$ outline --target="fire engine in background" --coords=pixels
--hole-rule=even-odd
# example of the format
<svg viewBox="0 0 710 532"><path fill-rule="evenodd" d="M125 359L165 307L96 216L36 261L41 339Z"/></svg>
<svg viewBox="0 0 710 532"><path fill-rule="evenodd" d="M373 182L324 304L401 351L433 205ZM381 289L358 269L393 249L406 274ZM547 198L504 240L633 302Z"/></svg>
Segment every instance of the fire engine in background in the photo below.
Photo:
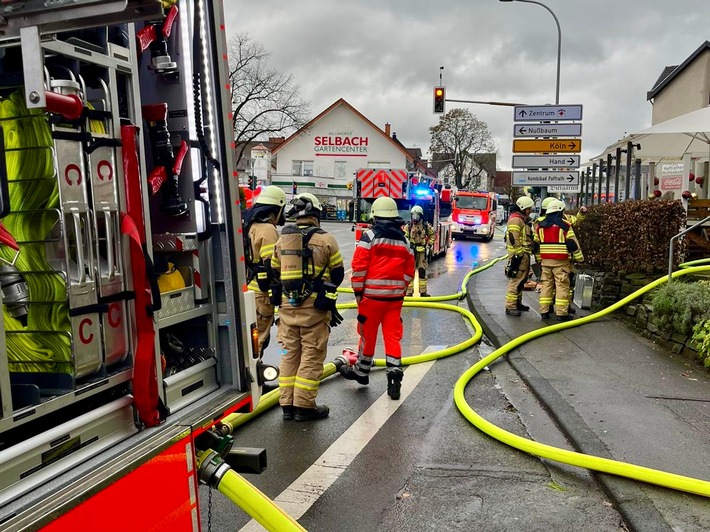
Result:
<svg viewBox="0 0 710 532"><path fill-rule="evenodd" d="M445 255L451 244L452 237L450 216L451 210L452 190L431 177L409 173L405 170L361 169L357 171L354 192L355 207L354 212L356 222L354 228L356 240L359 241L363 231L369 227L370 211L372 203L379 197L390 197L396 201L401 217L406 221L410 221L410 210L416 204L424 209L424 219L435 228L435 240L432 251L432 258Z"/></svg>
<svg viewBox="0 0 710 532"><path fill-rule="evenodd" d="M458 190L455 195L452 212L452 224L453 238L470 236L482 238L486 242L491 241L494 236L497 222L498 210L496 193L490 192L472 191Z"/></svg>
<svg viewBox="0 0 710 532"><path fill-rule="evenodd" d="M262 382L275 378L278 372L258 359L254 294L247 291L234 156L225 32L222 2L135 0L4 1L0 4L0 287L0 526L4 530L200 530L198 482L218 484L226 465L258 472L266 465L263 450L230 451L234 440L221 420L230 413L251 411L259 402Z"/></svg>

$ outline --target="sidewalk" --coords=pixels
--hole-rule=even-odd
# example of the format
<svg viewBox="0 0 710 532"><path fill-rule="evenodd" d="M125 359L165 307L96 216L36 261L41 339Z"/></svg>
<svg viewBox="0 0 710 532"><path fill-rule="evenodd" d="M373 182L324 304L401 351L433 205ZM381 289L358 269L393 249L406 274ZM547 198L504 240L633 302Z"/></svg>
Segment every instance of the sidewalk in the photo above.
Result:
<svg viewBox="0 0 710 532"><path fill-rule="evenodd" d="M674 355L635 333L615 318L607 317L586 325L536 339L507 355L509 362L543 404L576 449L580 452L710 481L710 374L689 361ZM652 530L710 530L710 499L596 472L595 477L623 516L631 530L647 531ZM503 273L503 262L471 278L468 302L491 342L499 346L520 335L556 321L541 321L538 311L538 295L533 290L524 292L524 303L532 308L520 317L505 316L504 304L507 281ZM577 309L578 316L590 313Z"/></svg>

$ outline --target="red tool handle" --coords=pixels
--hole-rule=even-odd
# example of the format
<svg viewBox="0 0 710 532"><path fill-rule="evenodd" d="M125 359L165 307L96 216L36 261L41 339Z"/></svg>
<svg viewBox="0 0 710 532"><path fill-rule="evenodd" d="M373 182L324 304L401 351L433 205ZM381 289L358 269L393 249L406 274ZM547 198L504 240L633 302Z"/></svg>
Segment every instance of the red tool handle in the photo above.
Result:
<svg viewBox="0 0 710 532"><path fill-rule="evenodd" d="M15 250L15 251L19 251L19 246L14 238L1 221L0 224L0 244L5 245Z"/></svg>
<svg viewBox="0 0 710 532"><path fill-rule="evenodd" d="M83 110L83 103L79 97L75 95L65 95L50 91L45 91L46 104L46 108L49 112L62 115L69 120L75 120L81 117Z"/></svg>

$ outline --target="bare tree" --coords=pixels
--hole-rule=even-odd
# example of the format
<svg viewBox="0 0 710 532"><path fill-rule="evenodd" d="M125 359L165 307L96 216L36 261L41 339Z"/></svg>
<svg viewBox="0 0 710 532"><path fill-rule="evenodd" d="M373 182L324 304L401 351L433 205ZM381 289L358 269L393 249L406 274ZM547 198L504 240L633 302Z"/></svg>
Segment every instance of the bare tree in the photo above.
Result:
<svg viewBox="0 0 710 532"><path fill-rule="evenodd" d="M240 33L230 39L228 46L234 137L238 149L237 158L241 160L247 148L247 143L264 137L285 135L303 127L308 121L310 114L310 105L301 98L300 91L292 76L278 71L269 65L271 53L259 43L252 41L247 33Z"/></svg>
<svg viewBox="0 0 710 532"><path fill-rule="evenodd" d="M494 153L496 149L490 132L486 123L480 120L466 109L457 108L450 111L441 117L438 124L429 128L431 139L430 151L434 162L449 163L442 166L443 174L451 173L458 188L464 188L478 184L480 186L479 177L486 168L480 162L482 154Z"/></svg>

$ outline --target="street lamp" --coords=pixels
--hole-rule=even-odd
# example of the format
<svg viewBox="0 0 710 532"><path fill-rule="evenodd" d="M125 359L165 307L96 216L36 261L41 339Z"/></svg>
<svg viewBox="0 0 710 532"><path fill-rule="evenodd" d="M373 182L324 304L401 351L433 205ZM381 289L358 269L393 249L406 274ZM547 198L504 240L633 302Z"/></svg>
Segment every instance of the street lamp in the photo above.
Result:
<svg viewBox="0 0 710 532"><path fill-rule="evenodd" d="M553 16L557 27L558 35L557 60L556 94L555 100L555 104L559 105L560 81L560 71L561 49L561 30L558 18L550 8L541 2L534 0L498 0L501 2L514 2L514 1L526 3L536 4L543 7L545 9Z"/></svg>

